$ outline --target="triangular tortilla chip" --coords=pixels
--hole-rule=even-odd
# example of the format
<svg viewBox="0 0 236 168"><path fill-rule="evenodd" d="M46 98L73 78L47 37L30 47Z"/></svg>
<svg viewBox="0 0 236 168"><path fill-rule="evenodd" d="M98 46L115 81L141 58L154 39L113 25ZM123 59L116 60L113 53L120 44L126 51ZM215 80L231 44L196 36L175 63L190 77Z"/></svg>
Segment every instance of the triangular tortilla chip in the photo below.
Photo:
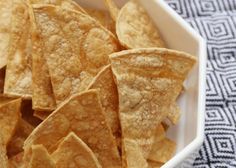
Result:
<svg viewBox="0 0 236 168"><path fill-rule="evenodd" d="M176 145L175 142L174 142L167 138L163 139L162 141L154 142L152 149L148 157L148 159L154 161L158 162L165 163L172 157L176 149Z"/></svg>
<svg viewBox="0 0 236 168"><path fill-rule="evenodd" d="M139 146L134 140L124 139L123 142L124 147L125 145L124 154L127 159L127 163L126 163L128 168L147 168L148 166L148 164L146 160L143 156L141 150ZM124 164L123 167L125 167Z"/></svg>
<svg viewBox="0 0 236 168"><path fill-rule="evenodd" d="M12 6L12 0L0 0L0 69L2 69L5 65L6 67L7 61L7 52L10 42L10 30L11 24Z"/></svg>
<svg viewBox="0 0 236 168"><path fill-rule="evenodd" d="M25 98L30 99L32 95L32 90L31 88L32 80L31 61L32 63L31 52L31 40L29 30L30 32L30 27L27 3L23 0L13 0L13 13L11 23L11 34L10 38L11 38L9 47L8 52L8 58L6 72L4 87L4 93L13 96L19 96Z"/></svg>
<svg viewBox="0 0 236 168"><path fill-rule="evenodd" d="M33 45L33 50L32 54L33 60L33 95L32 99L33 103L33 108L34 110L45 111L51 111L55 109L56 108L56 104L54 94L53 95L51 80L49 74L48 66L44 57L42 49L44 48L44 46L42 42L35 32L36 30L32 30L34 31L32 35ZM81 12L86 13L77 3L71 0L31 0L32 5L33 4L51 4L60 6L64 8L68 8L76 10ZM33 25L34 23L34 16L31 15L31 21Z"/></svg>
<svg viewBox="0 0 236 168"><path fill-rule="evenodd" d="M25 142L24 147L26 154L25 160L27 160L27 152L32 144L42 144L51 152L51 148L62 138L66 136L69 132L73 131L77 135L91 148L98 158L99 161L103 167L120 167L120 158L111 130L108 126L104 115L102 109L99 99L97 91L93 90L90 90L73 96L67 100L59 107L45 120L32 132Z"/></svg>
<svg viewBox="0 0 236 168"><path fill-rule="evenodd" d="M64 9L57 6L47 5L34 5L34 11L35 23L37 27L39 40L40 38L44 45L43 52L46 59L50 74L54 93L57 105L72 95L81 91L85 90L87 86L99 71L103 67L109 63L108 56L109 54L119 50L118 42L112 33L103 28L100 24L90 17L85 14L67 9Z"/></svg>
<svg viewBox="0 0 236 168"><path fill-rule="evenodd" d="M7 153L10 158L15 155L23 151L23 145L25 140L33 130L34 128L33 126L28 123L28 122L21 118L20 119L18 123L16 131L12 138L7 147Z"/></svg>
<svg viewBox="0 0 236 168"><path fill-rule="evenodd" d="M20 118L20 110L21 104L21 100L20 98L18 99L10 100L10 101L5 103L0 106L0 133L2 136L2 138L3 144L7 145L14 134L16 129L17 124Z"/></svg>
<svg viewBox="0 0 236 168"><path fill-rule="evenodd" d="M104 27L111 31L114 35L116 34L115 29L115 23L111 18L108 12L106 11L95 9L90 8L86 8L86 12L92 17L96 20L100 22Z"/></svg>
<svg viewBox="0 0 236 168"><path fill-rule="evenodd" d="M35 110L48 110L50 111L55 109L56 107L56 103L54 95L52 88L51 79L49 75L48 64L47 66L46 61L43 55L43 45L37 34L33 33L32 34L32 38L33 48L32 53L33 65L32 70L33 68L32 77L32 85L33 89L32 102L33 107L31 107Z"/></svg>
<svg viewBox="0 0 236 168"><path fill-rule="evenodd" d="M24 165L23 161L23 157L24 153L22 152L20 153L19 153L16 155L10 158L8 161L9 168L19 168L23 167L23 163Z"/></svg>
<svg viewBox="0 0 236 168"><path fill-rule="evenodd" d="M51 111L55 109L56 107L56 103L54 95L52 88L51 79L49 73L48 66L45 59L43 55L43 44L40 38L37 33L37 29L34 20L33 10L31 6L29 6L29 13L31 26L31 30L32 50L32 89L33 87L32 94L32 108L35 110L44 110Z"/></svg>
<svg viewBox="0 0 236 168"><path fill-rule="evenodd" d="M33 4L48 4L60 6L64 8L67 8L79 11L79 12L86 13L84 9L78 5L75 1L71 0L30 0L30 3Z"/></svg>
<svg viewBox="0 0 236 168"><path fill-rule="evenodd" d="M112 70L115 77L118 88L119 98L119 110L122 132L122 136L125 138L135 140L141 147L144 156L146 159L151 149L151 146L154 140L154 135L157 125L160 124L170 110L170 105L174 102L182 89L182 84L186 77L186 76L196 61L195 57L182 52L177 52L177 51L158 48L151 48L147 49L136 49L123 51L110 55Z"/></svg>
<svg viewBox="0 0 236 168"><path fill-rule="evenodd" d="M101 168L101 166L97 159L95 155L89 147L78 137L72 132L70 133L69 133L59 145L57 150L52 153L52 158L58 167L66 167L69 165L72 167L77 168L75 167L82 168Z"/></svg>
<svg viewBox="0 0 236 168"><path fill-rule="evenodd" d="M104 0L106 6L109 11L111 16L114 21L116 21L120 10L119 9L113 0Z"/></svg>
<svg viewBox="0 0 236 168"><path fill-rule="evenodd" d="M151 19L148 15L143 7L135 0L131 0L125 4L121 9L118 15L116 22L116 33L120 42L124 47L131 48L140 48L159 47L163 47L165 46L163 40L162 40L157 28L155 26Z"/></svg>
<svg viewBox="0 0 236 168"><path fill-rule="evenodd" d="M115 83L113 79L113 76L110 65L108 65L98 73L98 74L91 83L88 88L89 89L96 89L99 91L99 95L101 100L102 106L104 112L108 123L111 128L113 133L115 137L119 138L120 136L120 126L118 114L118 97L117 88Z"/></svg>
<svg viewBox="0 0 236 168"><path fill-rule="evenodd" d="M4 89L5 73L5 68L6 67L0 69L0 94L2 94Z"/></svg>
<svg viewBox="0 0 236 168"><path fill-rule="evenodd" d="M55 109L56 108L56 104L54 95L52 89L51 79L49 75L48 64L47 66L46 61L43 55L43 51L44 45L41 40L38 36L37 34L37 30L33 30L32 37L33 45L33 49L32 53L33 61L33 92L32 100L33 104L33 108L34 110L43 111L51 111ZM85 11L75 2L71 0L31 0L32 5L33 4L52 4L80 11L84 13ZM31 15L31 20L32 24L36 24L34 22L34 17L35 16ZM35 29L37 25L33 25Z"/></svg>
<svg viewBox="0 0 236 168"><path fill-rule="evenodd" d="M2 133L0 131L0 167L3 168L8 168L8 162L7 153L5 141Z"/></svg>
<svg viewBox="0 0 236 168"><path fill-rule="evenodd" d="M31 151L32 149L32 154L31 159L29 163L29 168L56 168L56 166L51 157L46 149L43 145L33 145Z"/></svg>

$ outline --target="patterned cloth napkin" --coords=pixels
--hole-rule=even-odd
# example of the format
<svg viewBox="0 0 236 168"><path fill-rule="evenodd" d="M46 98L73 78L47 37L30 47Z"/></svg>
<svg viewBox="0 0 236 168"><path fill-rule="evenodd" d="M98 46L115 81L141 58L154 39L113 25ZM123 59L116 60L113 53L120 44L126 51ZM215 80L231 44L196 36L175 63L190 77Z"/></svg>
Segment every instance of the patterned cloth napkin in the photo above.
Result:
<svg viewBox="0 0 236 168"><path fill-rule="evenodd" d="M198 156L195 161L193 167L196 168L236 168L236 0L166 0L166 2L194 28L207 42L208 61L207 62L206 100L205 127L205 139Z"/></svg>

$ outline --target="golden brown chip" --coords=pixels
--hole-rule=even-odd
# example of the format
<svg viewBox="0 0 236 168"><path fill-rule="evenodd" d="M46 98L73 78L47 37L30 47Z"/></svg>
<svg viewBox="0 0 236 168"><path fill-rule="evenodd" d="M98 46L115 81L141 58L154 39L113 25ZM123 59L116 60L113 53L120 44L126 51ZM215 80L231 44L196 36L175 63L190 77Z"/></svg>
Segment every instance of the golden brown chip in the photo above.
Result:
<svg viewBox="0 0 236 168"><path fill-rule="evenodd" d="M56 164L57 167L68 167L68 166L76 168L101 168L101 166L97 159L95 155L89 147L78 137L72 132L70 133L69 133L59 145L57 150L53 152L52 157L52 158Z"/></svg>
<svg viewBox="0 0 236 168"><path fill-rule="evenodd" d="M6 67L0 69L0 94L4 93L3 92L4 85L5 75L5 68Z"/></svg>
<svg viewBox="0 0 236 168"><path fill-rule="evenodd" d="M101 100L103 110L105 113L106 118L109 125L110 126L115 137L119 138L120 136L120 131L119 133L120 127L118 113L118 97L117 88L115 83L113 79L113 76L110 65L108 65L102 70L97 75L89 86L88 89L96 89L99 91L99 95Z"/></svg>
<svg viewBox="0 0 236 168"><path fill-rule="evenodd" d="M14 134L16 129L17 124L19 120L20 116L21 99L20 98L18 99L10 100L10 101L5 103L0 106L0 133L2 136L2 138L3 144L7 145Z"/></svg>
<svg viewBox="0 0 236 168"><path fill-rule="evenodd" d="M13 8L11 26L11 33L10 38L11 38L7 56L8 58L5 78L4 89L4 93L13 96L20 96L29 99L32 95L31 85L32 81L31 60L32 62L31 55L31 42L30 35L29 31L30 31L29 17L28 12L27 5L24 0L13 0Z"/></svg>
<svg viewBox="0 0 236 168"><path fill-rule="evenodd" d="M126 156L127 163L126 163L128 168L147 168L148 166L148 164L146 160L142 154L141 150L139 146L136 142L137 141L126 139L123 140L123 144L125 147L124 152L125 158Z"/></svg>
<svg viewBox="0 0 236 168"><path fill-rule="evenodd" d="M170 110L170 105L174 102L182 89L182 84L186 77L186 76L196 61L195 57L182 52L177 52L177 51L158 48L151 48L147 49L136 49L123 51L110 55L112 71L115 76L118 89L119 99L119 110L122 132L122 136L128 139L135 140L141 147L144 156L146 159L151 149L151 146L154 140L154 135L156 128L167 115Z"/></svg>
<svg viewBox="0 0 236 168"><path fill-rule="evenodd" d="M108 9L113 20L116 21L120 10L119 9L113 0L104 0L105 4Z"/></svg>
<svg viewBox="0 0 236 168"><path fill-rule="evenodd" d="M48 66L44 57L43 58L43 53L42 48L44 48L43 44L37 34L33 33L33 51L32 55L33 59L33 94L32 98L33 104L33 109L37 110L46 111L51 111L55 109L56 108L56 104L54 96L52 89L51 80L49 74ZM61 6L65 8L69 8L72 9L86 13L77 3L71 0L31 0L32 5L33 4L51 4Z"/></svg>
<svg viewBox="0 0 236 168"><path fill-rule="evenodd" d="M44 111L34 111L34 114L33 115L38 118L42 120L45 120L51 113L52 112Z"/></svg>
<svg viewBox="0 0 236 168"><path fill-rule="evenodd" d="M157 28L155 26L151 19L148 15L143 7L135 0L131 0L125 4L120 11L116 21L116 33L120 42L124 47L131 48L140 48L159 47L163 47L165 46L163 40L162 40Z"/></svg>
<svg viewBox="0 0 236 168"><path fill-rule="evenodd" d="M77 135L91 148L98 158L99 161L103 167L120 167L120 158L118 152L111 130L108 126L104 115L102 109L101 104L99 100L98 94L96 90L90 90L73 96L67 100L59 107L45 120L35 129L27 139L24 144L24 148L26 152L25 157L26 162L27 160L27 154L31 146L35 144L42 144L51 152L51 148L62 138L66 136L69 132L73 131Z"/></svg>
<svg viewBox="0 0 236 168"><path fill-rule="evenodd" d="M33 131L34 127L31 125L26 121L22 119L20 119L18 123L16 131L12 138L7 147L7 154L9 158L10 158L15 155L16 155L21 152L23 152L23 146L24 142L31 132Z"/></svg>
<svg viewBox="0 0 236 168"><path fill-rule="evenodd" d="M54 93L56 99L56 103L59 104L67 98L76 93L85 90L93 78L99 71L103 67L109 63L108 55L118 50L119 49L118 42L113 35L92 18L85 14L67 9L64 9L57 6L43 5L36 5L34 9L35 22L37 26L38 35L42 41L44 47L42 48L43 54L46 59L50 74Z"/></svg>
<svg viewBox="0 0 236 168"><path fill-rule="evenodd" d="M29 168L56 168L56 166L51 157L46 149L43 145L33 145L32 148L32 154L31 159L29 163Z"/></svg>
<svg viewBox="0 0 236 168"><path fill-rule="evenodd" d="M0 167L3 168L8 168L8 160L7 155L6 144L4 139L5 139L1 131L0 134Z"/></svg>
<svg viewBox="0 0 236 168"><path fill-rule="evenodd" d="M48 64L47 66L46 61L43 56L43 52L42 50L43 46L40 44L40 40L33 36L32 41L33 39L33 49L32 53L33 61L33 73L32 80L33 80L32 84L33 90L32 101L33 109L36 110L48 110L50 111L55 109L56 107L56 103L54 95L52 89L51 79L49 75Z"/></svg>
<svg viewBox="0 0 236 168"><path fill-rule="evenodd" d="M10 158L8 161L9 168L19 168L23 167L23 163L24 165L23 160L23 154L25 153L22 152L20 153L19 153L16 155Z"/></svg>
<svg viewBox="0 0 236 168"><path fill-rule="evenodd" d="M0 0L0 69L2 69L7 63L7 53L8 47L10 43L10 30L11 24L12 6L12 0Z"/></svg>
<svg viewBox="0 0 236 168"><path fill-rule="evenodd" d="M165 163L172 157L176 149L176 145L175 142L174 142L167 138L166 138L161 141L157 142L154 143L151 151L149 154L148 159L154 161L158 162Z"/></svg>
<svg viewBox="0 0 236 168"><path fill-rule="evenodd" d="M86 13L84 9L78 5L75 1L71 0L30 0L30 3L33 4L48 4L60 6L64 8L67 8L79 11L79 12Z"/></svg>
<svg viewBox="0 0 236 168"><path fill-rule="evenodd" d="M108 12L101 10L89 8L86 8L86 12L92 17L96 20L100 22L103 26L109 30L114 34L116 34L115 29L115 22L113 21L108 13Z"/></svg>
<svg viewBox="0 0 236 168"><path fill-rule="evenodd" d="M173 103L175 104L171 105L171 108L167 116L167 117L171 122L172 124L176 125L178 122L181 114L179 106L178 107L177 103Z"/></svg>
<svg viewBox="0 0 236 168"><path fill-rule="evenodd" d="M35 110L48 110L50 111L55 109L56 108L56 104L54 96L52 89L51 79L50 79L48 67L46 63L46 61L43 55L43 45L38 36L36 31L37 31L34 21L33 8L32 10L31 5L28 9L30 18L31 30L32 52L31 50L32 58L32 108Z"/></svg>
<svg viewBox="0 0 236 168"><path fill-rule="evenodd" d="M48 66L44 57L42 49L43 47L40 41L37 37L33 35L32 39L33 43L32 57L33 59L33 65L32 70L33 68L32 77L32 85L33 89L32 102L33 107L31 107L35 110L46 110L50 111L55 109L56 107L56 103L52 88L51 80L49 75Z"/></svg>
<svg viewBox="0 0 236 168"><path fill-rule="evenodd" d="M163 163L153 161L149 160L148 161L148 168L161 168L162 165L163 167Z"/></svg>

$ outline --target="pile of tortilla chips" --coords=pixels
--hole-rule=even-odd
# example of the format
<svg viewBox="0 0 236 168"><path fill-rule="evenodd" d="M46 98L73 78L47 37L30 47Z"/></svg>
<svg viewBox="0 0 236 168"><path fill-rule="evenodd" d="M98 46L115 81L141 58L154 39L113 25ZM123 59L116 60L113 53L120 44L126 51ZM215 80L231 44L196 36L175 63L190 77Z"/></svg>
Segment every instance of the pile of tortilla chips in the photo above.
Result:
<svg viewBox="0 0 236 168"><path fill-rule="evenodd" d="M0 121L0 168L7 168L104 168L155 168L160 167L170 159L175 152L176 144L165 135L169 126L177 124L180 117L180 109L176 101L183 90L183 83L196 61L196 58L186 53L165 48L167 46L158 30L142 6L136 0L130 0L120 10L112 0L103 0L108 11L80 7L77 3L71 0L0 0Z"/></svg>

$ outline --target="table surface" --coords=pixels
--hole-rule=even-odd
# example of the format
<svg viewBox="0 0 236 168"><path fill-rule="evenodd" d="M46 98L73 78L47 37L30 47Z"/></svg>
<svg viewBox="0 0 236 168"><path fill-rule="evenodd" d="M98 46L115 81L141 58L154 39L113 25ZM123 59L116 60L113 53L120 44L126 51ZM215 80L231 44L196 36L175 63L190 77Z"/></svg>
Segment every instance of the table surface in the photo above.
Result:
<svg viewBox="0 0 236 168"><path fill-rule="evenodd" d="M221 168L236 167L236 0L166 0L167 3L192 26L207 42L207 47L208 59L207 63L206 100L205 127L205 139L198 156L195 161L193 167L196 168Z"/></svg>

